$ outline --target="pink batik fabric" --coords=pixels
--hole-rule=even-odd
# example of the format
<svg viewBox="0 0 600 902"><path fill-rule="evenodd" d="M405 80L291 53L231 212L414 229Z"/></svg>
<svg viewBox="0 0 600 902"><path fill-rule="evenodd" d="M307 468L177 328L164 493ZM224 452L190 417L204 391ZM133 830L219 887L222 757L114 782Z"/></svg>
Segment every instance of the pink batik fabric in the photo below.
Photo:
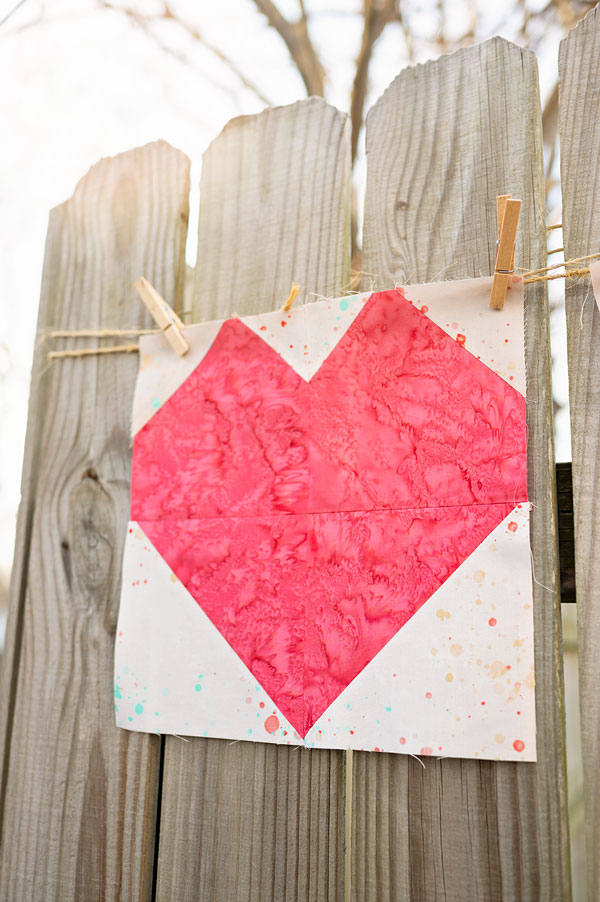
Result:
<svg viewBox="0 0 600 902"><path fill-rule="evenodd" d="M217 329L197 366L135 434L133 450L131 518L275 705L301 740L411 619L505 520L512 533L511 511L526 507L526 420L524 395L464 346L464 335L453 337L398 289L368 295L342 336L309 379L303 378L270 344L240 319L228 319Z"/></svg>

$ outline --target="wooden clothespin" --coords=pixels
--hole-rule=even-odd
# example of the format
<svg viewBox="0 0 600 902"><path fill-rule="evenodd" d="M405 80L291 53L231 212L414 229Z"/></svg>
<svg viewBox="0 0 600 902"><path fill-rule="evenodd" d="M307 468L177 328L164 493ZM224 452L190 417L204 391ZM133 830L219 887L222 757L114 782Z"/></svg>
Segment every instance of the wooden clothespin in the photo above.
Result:
<svg viewBox="0 0 600 902"><path fill-rule="evenodd" d="M499 310L503 309L509 280L514 271L514 251L521 204L521 200L514 199L509 195L502 195L497 197L498 237L498 245L494 275L490 299L490 308Z"/></svg>
<svg viewBox="0 0 600 902"><path fill-rule="evenodd" d="M135 282L134 286L155 321L178 356L183 357L189 350L189 344L182 332L184 325L173 309L167 303L150 283L142 277Z"/></svg>
<svg viewBox="0 0 600 902"><path fill-rule="evenodd" d="M300 291L300 286L293 282L288 297L283 306L282 311L286 312L290 310L293 304L293 303Z"/></svg>

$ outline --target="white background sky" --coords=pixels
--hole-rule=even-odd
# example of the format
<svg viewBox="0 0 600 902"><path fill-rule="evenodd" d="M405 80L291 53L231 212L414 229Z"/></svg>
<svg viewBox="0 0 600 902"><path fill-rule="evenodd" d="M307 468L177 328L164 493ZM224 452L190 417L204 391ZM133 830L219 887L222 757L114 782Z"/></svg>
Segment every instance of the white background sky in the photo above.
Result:
<svg viewBox="0 0 600 902"><path fill-rule="evenodd" d="M32 354L48 211L71 195L78 180L98 159L162 137L187 153L193 162L192 179L197 187L203 150L232 116L259 111L264 106L216 57L187 40L172 22L157 30L160 39L190 59L189 66L158 48L155 42L120 13L94 10L94 0L28 0L0 29L0 373L0 570L8 571L12 558ZM201 30L206 39L223 49L274 104L289 103L305 95L304 88L282 42L248 0L195 1L174 0L173 7ZM359 0L313 0L315 39L329 72L328 99L347 111L354 62L360 39ZM400 30L392 25L380 41L371 71L371 103L406 63L406 49ZM549 91L556 76L559 30L549 30L538 47L543 95ZM495 33L514 38L514 21L505 21L506 3L482 1L482 37ZM560 307L552 321L557 363L555 393L562 404L567 396L564 358L563 313ZM425 36L436 29L436 0L423 0L410 5L412 27ZM563 410L558 419L557 459L569 459L568 415ZM450 27L458 35L466 25L466 5L460 0L453 3ZM436 55L435 45L424 42L416 57L421 61ZM130 0L141 11L161 7L158 1ZM292 17L298 13L295 0L285 0L279 6ZM13 8L17 0L0 0L0 19ZM192 194L191 234L195 231L196 192ZM31 26L43 11L43 21Z"/></svg>

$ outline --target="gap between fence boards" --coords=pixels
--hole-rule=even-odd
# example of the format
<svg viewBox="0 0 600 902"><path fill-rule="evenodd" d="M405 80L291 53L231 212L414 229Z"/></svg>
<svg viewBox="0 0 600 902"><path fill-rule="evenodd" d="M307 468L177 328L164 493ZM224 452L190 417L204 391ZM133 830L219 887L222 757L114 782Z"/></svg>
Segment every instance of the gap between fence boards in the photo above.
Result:
<svg viewBox="0 0 600 902"><path fill-rule="evenodd" d="M558 533L561 599L562 603L576 603L574 528L571 462L556 463L556 479L558 522Z"/></svg>

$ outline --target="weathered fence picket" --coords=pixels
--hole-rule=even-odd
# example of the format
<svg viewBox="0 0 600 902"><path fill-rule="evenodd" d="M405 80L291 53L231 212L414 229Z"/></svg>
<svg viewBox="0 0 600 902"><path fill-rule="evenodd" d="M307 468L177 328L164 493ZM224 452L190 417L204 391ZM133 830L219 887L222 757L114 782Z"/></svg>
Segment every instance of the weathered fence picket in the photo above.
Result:
<svg viewBox="0 0 600 902"><path fill-rule="evenodd" d="M586 831L588 900L600 899L600 780L598 770L600 750L600 706L598 692L600 681L600 658L597 651L600 638L600 539L596 525L600 519L600 491L598 487L598 438L600 431L600 317L588 278L567 285L565 302L567 319L575 534L581 725L585 793L584 800ZM596 6L561 43L559 59L559 95L563 208L563 228L565 260L597 252L600 244L600 206L598 200L598 145L600 130L597 113L600 103L600 10Z"/></svg>
<svg viewBox="0 0 600 902"><path fill-rule="evenodd" d="M0 898L20 902L34 899L247 902L454 901L570 899L565 792L561 662L547 305L543 286L526 292L530 496L534 502L532 535L538 727L538 764L426 759L424 765L408 756L355 753L351 806L345 809L344 753L221 740L146 736L117 730L112 715L112 656L129 485L129 416L137 359L133 354L49 362L44 344L36 352L8 640L0 701L0 738L4 740ZM516 263L526 267L543 266L545 243L539 97L535 56L499 38L401 73L368 115L363 287L485 275L494 268L496 194L510 192L524 200ZM192 320L277 309L294 280L307 301L313 293L334 296L348 288L350 252L350 143L347 117L318 98L231 122L204 155ZM38 329L145 326L148 319L131 285L141 273L181 310L188 195L188 160L161 142L97 164L50 220ZM569 135L586 129L568 48L579 41L597 51L597 19L589 19L563 48L563 127ZM580 435L584 402L600 417L591 365L574 363L580 306L571 294L571 365L582 386L574 394L574 431ZM590 208L581 216L570 191L568 253L586 252L598 226ZM594 451L578 439L579 517L592 516L590 485L580 475ZM344 883L344 833L352 818L350 881ZM598 615L590 598L583 612L585 627L594 630ZM578 579L593 577L580 557ZM591 186L594 174L572 158ZM597 733L597 708L585 727ZM571 156L563 149L564 174L571 171ZM600 80L589 88L596 103Z"/></svg>
<svg viewBox="0 0 600 902"><path fill-rule="evenodd" d="M569 899L568 834L566 826L560 637L547 303L544 288L537 285L526 289L526 350L528 371L529 493L535 504L532 519L532 544L536 578L535 603L538 765L427 759L424 766L411 758L357 754L355 796L363 811L356 824L356 900L390 899L399 880L408 899ZM497 38L482 44L402 72L370 112L367 121L367 185L363 244L367 286L374 277L377 285L480 276L493 271L496 243L495 195L508 192L524 200L516 256L519 266L544 266L545 243L540 108L535 54Z"/></svg>
<svg viewBox="0 0 600 902"><path fill-rule="evenodd" d="M201 189L198 255L193 306L195 321L281 308L293 280L303 286L302 299L314 292L339 295L348 284L350 257L349 234L349 125L347 117L318 98L230 122L204 155ZM172 900L285 900L340 899L342 891L343 833L343 754L337 751L305 750L270 745L197 738L186 742L167 736L161 811L157 900Z"/></svg>
<svg viewBox="0 0 600 902"><path fill-rule="evenodd" d="M48 362L48 344L39 347L34 372L23 501L17 547L19 566L12 587L12 618L21 622L4 666L2 701L5 731L3 828L0 864L0 898L10 901L147 899L151 898L160 739L114 729L112 658L118 606L122 550L128 514L130 457L129 420L138 357L128 354ZM39 322L40 329L149 327L148 317L131 284L141 271L172 298L182 294L190 167L185 156L161 142L96 164L79 184L72 198L52 212L49 225Z"/></svg>

